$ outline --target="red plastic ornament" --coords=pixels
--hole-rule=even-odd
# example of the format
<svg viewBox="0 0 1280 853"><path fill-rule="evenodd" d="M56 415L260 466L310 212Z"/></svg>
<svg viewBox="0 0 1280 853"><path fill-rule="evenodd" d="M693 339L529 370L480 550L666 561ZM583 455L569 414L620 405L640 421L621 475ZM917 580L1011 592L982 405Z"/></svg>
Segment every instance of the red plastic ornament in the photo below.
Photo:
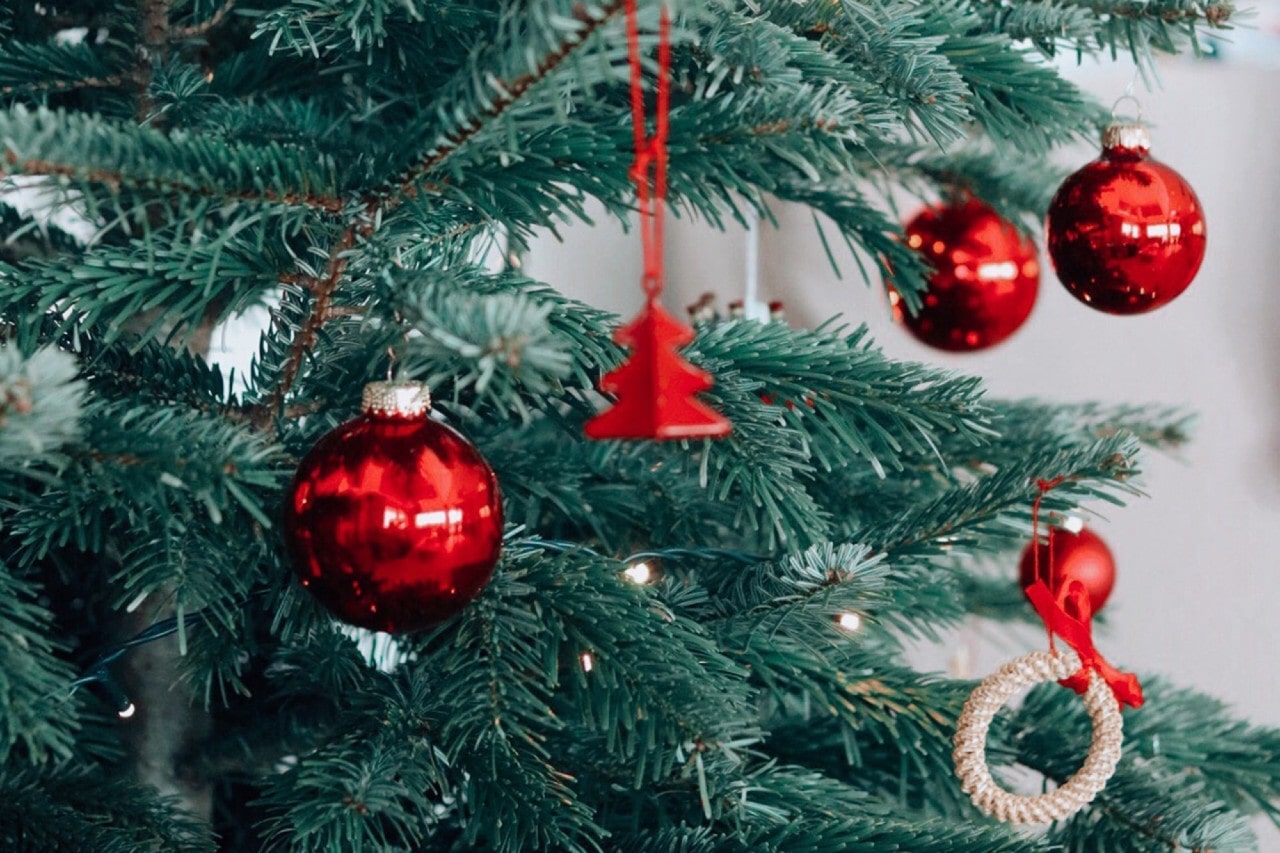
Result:
<svg viewBox="0 0 1280 853"><path fill-rule="evenodd" d="M501 496L494 473L473 445L456 431L429 418L429 395L422 384L409 382L375 382L365 388L363 414L326 435L303 459L286 499L285 530L301 583L342 621L375 631L406 632L430 626L455 614L487 585L500 553L503 528Z"/></svg>
<svg viewBox="0 0 1280 853"><path fill-rule="evenodd" d="M921 309L913 316L906 311L898 292L889 290L894 317L921 341L936 348L951 351L973 351L991 347L1007 339L1026 321L1034 306L1038 292L1039 267L1035 245L987 205L977 199L971 198L925 208L905 226L908 245L925 256L934 268Z"/></svg>
<svg viewBox="0 0 1280 853"><path fill-rule="evenodd" d="M727 435L732 429L729 421L696 398L696 394L713 386L711 376L681 358L676 349L693 340L694 331L667 313L655 299L650 299L637 319L616 331L615 339L634 351L625 363L604 376L600 384L601 390L616 394L618 399L612 407L588 421L584 431L589 438L668 439Z"/></svg>
<svg viewBox="0 0 1280 853"><path fill-rule="evenodd" d="M1142 124L1113 124L1104 130L1102 156L1067 178L1051 202L1046 228L1049 253L1060 281L1076 298L1098 310L1119 315L1143 313L1161 307L1180 295L1190 285L1202 262L1206 245L1206 225L1200 203L1192 187L1173 169L1149 158L1150 134Z"/></svg>
<svg viewBox="0 0 1280 853"><path fill-rule="evenodd" d="M1068 582L1077 581L1083 584L1089 599L1091 611L1096 614L1104 605L1112 592L1116 579L1114 558L1106 542L1090 530L1082 528L1077 534L1061 529L1052 531L1052 550L1048 543L1029 544L1022 553L1019 570L1019 583L1024 592L1036 579L1037 550L1040 577L1056 598ZM1052 583L1049 575L1052 565Z"/></svg>

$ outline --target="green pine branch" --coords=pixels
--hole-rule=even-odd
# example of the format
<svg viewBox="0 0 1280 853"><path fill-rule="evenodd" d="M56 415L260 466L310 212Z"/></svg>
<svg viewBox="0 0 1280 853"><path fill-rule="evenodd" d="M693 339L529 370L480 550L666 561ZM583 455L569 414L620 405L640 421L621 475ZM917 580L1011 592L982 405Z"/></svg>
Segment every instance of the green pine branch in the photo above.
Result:
<svg viewBox="0 0 1280 853"><path fill-rule="evenodd" d="M989 851L996 853L1027 849L1027 841L1007 828L979 825L957 825L934 820L905 821L891 814L885 804L833 779L799 769L779 766L766 769L750 780L742 811L747 819L747 831L729 844L745 843L745 847L727 846L720 848L774 851L820 851L838 849L906 850Z"/></svg>
<svg viewBox="0 0 1280 853"><path fill-rule="evenodd" d="M170 197L187 197L272 205L303 206L333 213L345 206L340 194L346 180L333 159L313 150L275 145L254 146L160 131L90 115L17 106L0 113L0 137L4 138L2 172L7 175L40 175L69 183L88 193L101 193L103 199L126 188Z"/></svg>
<svg viewBox="0 0 1280 853"><path fill-rule="evenodd" d="M57 317L53 337L78 329L93 329L104 343L111 343L130 332L144 339L181 340L204 322L219 322L259 302L267 291L279 283L283 259L278 263L271 252L262 251L260 217L248 214L201 235L165 230L118 245L104 243L88 248L73 264L62 258L31 259L22 267L0 266L0 279L5 283L0 301L0 314L19 327L22 334L34 336L47 331L50 317Z"/></svg>
<svg viewBox="0 0 1280 853"><path fill-rule="evenodd" d="M1256 843L1245 819L1219 798L1212 781L1220 770L1199 756L1182 765L1177 754L1151 761L1140 756L1157 748L1162 736L1197 738L1196 734L1181 736L1176 731L1198 701L1193 693L1189 707L1175 691L1157 688L1157 694L1134 713L1126 712L1126 755L1118 771L1088 811L1063 825L1054 838L1073 850L1084 850L1096 842L1124 837L1134 850L1253 850ZM1089 722L1074 693L1053 685L1033 691L1016 715L1012 730L1018 732L1009 746L994 753L1003 754L1059 783L1077 768L1089 742ZM1241 771L1271 775L1271 752L1263 747L1235 757ZM1242 730L1225 717L1219 704L1200 722ZM1273 740L1277 732L1258 729L1251 732L1257 740Z"/></svg>
<svg viewBox="0 0 1280 853"><path fill-rule="evenodd" d="M0 716L0 762L39 764L52 760L66 760L73 756L80 704L67 698L74 671L63 657L68 651L65 645L54 640L54 619L38 598L38 585L15 576L5 567L0 567L0 706L5 710Z"/></svg>
<svg viewBox="0 0 1280 853"><path fill-rule="evenodd" d="M1233 2L1188 2L1184 0L1152 0L1145 2L1130 0L1020 0L1014 3L981 2L975 6L986 27L1003 33L1014 39L1027 40L1050 56L1062 49L1087 53L1130 53L1140 65L1149 66L1155 53L1176 53L1187 47L1199 53L1201 39L1232 27L1238 9Z"/></svg>
<svg viewBox="0 0 1280 853"><path fill-rule="evenodd" d="M406 165L387 189L392 193L411 194L482 132L498 121L525 98L528 93L562 67L593 75L599 71L599 65L566 62L595 41L594 37L623 7L621 0L590 4L571 4L563 0L531 0L520 7L519 14L505 16L493 40L478 46L455 75L438 90L432 124L426 130L425 144L408 135L419 151L395 157Z"/></svg>
<svg viewBox="0 0 1280 853"><path fill-rule="evenodd" d="M203 520L216 525L238 512L268 529L273 523L265 508L267 496L280 488L280 475L276 468L276 451L245 427L183 409L98 401L82 418L83 438L62 450L67 459L55 483L6 505L10 513L9 533L22 547L25 560L40 559L52 549L70 546L85 552L101 552L108 537L161 529L167 524Z"/></svg>
<svg viewBox="0 0 1280 853"><path fill-rule="evenodd" d="M110 56L88 44L54 44L7 39L0 51L0 96L7 98L24 97L29 98L47 93L88 88L116 88L129 82L129 71L120 61L120 56ZM119 54L118 45L114 51L106 52Z"/></svg>
<svg viewBox="0 0 1280 853"><path fill-rule="evenodd" d="M483 597L465 612L444 648L435 656L439 687L437 701L452 711L442 724L440 735L445 755L464 774L457 784L465 840L503 851L552 846L575 851L599 849L602 833L571 776L557 767L546 744L550 733L566 724L550 707L560 657L555 650L558 638L531 616L518 577L498 576Z"/></svg>
<svg viewBox="0 0 1280 853"><path fill-rule="evenodd" d="M92 850L104 853L158 853L175 850L211 853L216 849L200 821L186 814L170 799L119 774L110 774L96 769L66 767L51 773L6 769L0 775L0 844L11 850Z"/></svg>

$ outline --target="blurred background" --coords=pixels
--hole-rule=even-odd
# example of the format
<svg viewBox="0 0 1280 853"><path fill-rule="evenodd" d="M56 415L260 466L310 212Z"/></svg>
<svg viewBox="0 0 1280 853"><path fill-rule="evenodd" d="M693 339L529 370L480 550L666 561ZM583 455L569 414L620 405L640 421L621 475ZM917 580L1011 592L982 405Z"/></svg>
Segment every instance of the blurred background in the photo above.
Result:
<svg viewBox="0 0 1280 853"><path fill-rule="evenodd" d="M1111 660L1127 669L1156 672L1219 696L1258 722L1280 725L1280 685L1274 656L1280 648L1280 576L1273 547L1280 538L1280 235L1277 229L1280 160L1280 4L1262 2L1250 22L1206 57L1161 62L1151 89L1140 80L1133 87L1154 134L1153 156L1179 170L1197 191L1206 213L1209 241L1205 262L1193 286L1170 305L1149 315L1118 317L1099 313L1074 300L1058 283L1045 257L1039 299L1031 319L1010 341L980 354L950 355L927 348L893 324L879 281L866 285L850 255L837 252L843 278L835 277L808 210L776 204L777 229L766 223L760 231L760 298L783 301L789 323L811 327L835 315L869 326L877 343L892 357L930 362L984 377L993 396L1042 397L1056 401L1152 402L1182 404L1200 414L1194 441L1176 458L1149 454L1144 484L1151 497L1122 509L1106 506L1090 524L1112 547L1119 571L1101 647ZM525 271L575 297L630 317L640 306L640 238L601 215L595 228L578 224L535 244L525 261ZM705 292L715 293L720 307L743 296L745 232L720 233L702 223L669 224L667 305L679 314ZM1044 644L1043 633L991 638L975 627L958 633L945 648L922 651L922 661L938 669L965 667L977 678L1008 658ZM1125 62L1077 66L1074 56L1064 59L1064 72L1109 105L1135 81L1134 66ZM1098 156L1097 145L1062 152L1062 163L1074 167ZM919 204L904 198L904 217ZM1007 576L1015 584L1016 564L1011 558Z"/></svg>

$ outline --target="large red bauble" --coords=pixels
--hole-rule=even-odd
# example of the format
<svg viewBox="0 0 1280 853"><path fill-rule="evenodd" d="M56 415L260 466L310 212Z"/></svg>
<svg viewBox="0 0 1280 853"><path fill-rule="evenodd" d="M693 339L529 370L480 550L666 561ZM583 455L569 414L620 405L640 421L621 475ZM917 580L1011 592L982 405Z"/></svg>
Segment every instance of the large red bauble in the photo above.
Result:
<svg viewBox="0 0 1280 853"><path fill-rule="evenodd" d="M1107 544L1090 530L1082 528L1078 533L1062 530L1054 530L1052 538L1052 553L1047 543L1028 544L1021 557L1019 572L1020 587L1024 590L1036 579L1036 550L1039 550L1039 569L1041 578L1056 597L1065 585L1072 581L1078 581L1083 584L1088 595L1092 612L1096 613L1103 607L1111 593L1116 579L1114 558ZM1052 556L1053 584L1049 578L1050 556Z"/></svg>
<svg viewBox="0 0 1280 853"><path fill-rule="evenodd" d="M1206 225L1200 203L1192 187L1175 170L1148 157L1150 138L1142 125L1113 125L1104 132L1102 156L1067 178L1052 200L1046 225L1048 249L1058 277L1075 298L1101 311L1121 315L1148 312L1169 303L1188 287L1200 267L1206 247Z"/></svg>
<svg viewBox="0 0 1280 853"><path fill-rule="evenodd" d="M923 254L934 268L921 308L913 317L905 310L897 291L890 292L894 315L918 339L935 348L952 351L970 351L988 348L1005 340L1025 322L1034 307L1038 291L1039 269L1035 245L987 205L977 199L969 198L955 203L941 204L924 209L905 226L908 245Z"/></svg>
<svg viewBox="0 0 1280 853"><path fill-rule="evenodd" d="M342 621L375 631L404 632L428 627L455 614L487 585L500 553L503 524L501 498L495 475L475 447L453 429L428 418L429 398L421 384L373 382L365 391L365 413L326 435L302 460L286 500L285 529L301 583Z"/></svg>

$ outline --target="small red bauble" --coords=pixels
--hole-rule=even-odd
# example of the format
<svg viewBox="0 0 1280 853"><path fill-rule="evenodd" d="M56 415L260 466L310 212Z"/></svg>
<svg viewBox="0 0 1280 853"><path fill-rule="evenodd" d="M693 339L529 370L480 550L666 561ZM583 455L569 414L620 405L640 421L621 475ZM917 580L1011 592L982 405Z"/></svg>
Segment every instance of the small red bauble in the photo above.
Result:
<svg viewBox="0 0 1280 853"><path fill-rule="evenodd" d="M377 382L365 387L364 413L325 436L303 459L286 499L285 530L301 583L325 606L344 622L376 631L405 632L428 627L455 614L487 585L500 553L503 529L501 497L495 475L478 451L456 431L429 418L429 397L423 385L407 382Z"/></svg>
<svg viewBox="0 0 1280 853"><path fill-rule="evenodd" d="M1072 581L1080 581L1088 594L1092 613L1097 613L1103 606L1112 592L1116 579L1114 558L1107 544L1090 530L1083 528L1077 533L1059 529L1052 533L1052 554L1048 543L1028 544L1022 554L1019 570L1019 583L1024 591L1036 578L1036 551L1039 551L1039 570L1041 578L1056 597L1065 585ZM1049 566L1052 565L1053 583L1050 583Z"/></svg>
<svg viewBox="0 0 1280 853"><path fill-rule="evenodd" d="M1192 187L1175 170L1148 157L1151 139L1144 125L1119 123L1104 130L1102 156L1067 178L1051 202L1046 226L1048 250L1059 279L1076 298L1100 311L1121 315L1149 312L1172 301L1188 287L1201 265L1206 245L1206 225L1200 203Z"/></svg>
<svg viewBox="0 0 1280 853"><path fill-rule="evenodd" d="M994 346L1009 337L1026 321L1034 306L1038 292L1039 268L1034 244L983 202L972 198L926 208L906 225L907 244L925 256L934 268L921 308L913 317L905 310L898 292L889 291L894 315L917 339L936 348L952 351L974 351Z"/></svg>

